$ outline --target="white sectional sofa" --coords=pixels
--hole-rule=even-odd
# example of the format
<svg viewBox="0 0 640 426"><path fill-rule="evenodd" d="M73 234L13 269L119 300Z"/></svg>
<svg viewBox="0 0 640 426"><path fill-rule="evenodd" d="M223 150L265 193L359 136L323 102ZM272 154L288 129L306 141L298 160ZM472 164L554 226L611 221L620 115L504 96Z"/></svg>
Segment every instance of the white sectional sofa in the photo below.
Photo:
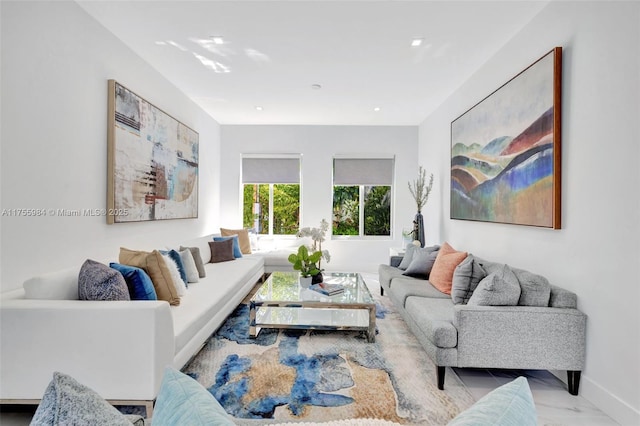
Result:
<svg viewBox="0 0 640 426"><path fill-rule="evenodd" d="M190 284L178 307L163 301L77 301L78 275L81 266L33 278L27 281L25 287L0 295L0 403L38 403L55 370L73 376L115 404L145 405L150 418L154 399L157 395L165 367L171 365L179 370L197 353L207 339L222 323L263 276L267 258L267 269L279 268L274 263L283 264L280 256L253 254L227 262L209 263L211 253L208 244L212 236L205 236L194 240L183 242L182 246L199 247L207 274L197 283Z"/></svg>

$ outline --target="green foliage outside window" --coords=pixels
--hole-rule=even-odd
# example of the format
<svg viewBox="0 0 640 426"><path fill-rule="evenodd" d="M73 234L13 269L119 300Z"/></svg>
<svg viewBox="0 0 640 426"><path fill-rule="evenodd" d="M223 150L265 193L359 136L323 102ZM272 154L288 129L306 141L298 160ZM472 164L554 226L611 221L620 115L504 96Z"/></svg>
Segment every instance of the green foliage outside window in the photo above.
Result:
<svg viewBox="0 0 640 426"><path fill-rule="evenodd" d="M273 234L282 235L295 235L299 228L300 185L296 184L273 184ZM246 228L256 228L256 215L253 209L256 202L256 195L261 208L257 214L258 229L257 230L259 234L269 234L269 223L270 219L269 200L270 184L245 184L243 198L243 226Z"/></svg>
<svg viewBox="0 0 640 426"><path fill-rule="evenodd" d="M364 206L364 235L386 236L390 235L391 191L391 186L368 186L364 188L365 195Z"/></svg>
<svg viewBox="0 0 640 426"><path fill-rule="evenodd" d="M364 200L360 201L360 186L334 186L333 209L333 235L360 235L360 208L364 208L364 219L362 236L390 236L391 220L390 216L391 210L391 186L363 186Z"/></svg>
<svg viewBox="0 0 640 426"><path fill-rule="evenodd" d="M333 235L359 235L359 186L334 186L333 201Z"/></svg>

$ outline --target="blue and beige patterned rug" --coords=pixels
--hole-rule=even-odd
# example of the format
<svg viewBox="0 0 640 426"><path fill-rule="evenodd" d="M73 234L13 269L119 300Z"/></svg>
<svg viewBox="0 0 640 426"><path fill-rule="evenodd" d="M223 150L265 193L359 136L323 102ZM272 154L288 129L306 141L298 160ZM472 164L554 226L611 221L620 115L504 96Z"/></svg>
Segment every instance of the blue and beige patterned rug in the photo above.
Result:
<svg viewBox="0 0 640 426"><path fill-rule="evenodd" d="M404 424L442 425L473 404L473 398L452 370L447 369L444 393L436 388L435 367L387 298L376 295L378 316L376 343L370 344L361 332L284 331L262 329L257 339L248 338L248 306L240 305L224 324L208 341L201 351L183 371L195 378L210 391L239 424L255 424L257 418L266 423L292 421L316 422L343 419L368 418L382 419Z"/></svg>

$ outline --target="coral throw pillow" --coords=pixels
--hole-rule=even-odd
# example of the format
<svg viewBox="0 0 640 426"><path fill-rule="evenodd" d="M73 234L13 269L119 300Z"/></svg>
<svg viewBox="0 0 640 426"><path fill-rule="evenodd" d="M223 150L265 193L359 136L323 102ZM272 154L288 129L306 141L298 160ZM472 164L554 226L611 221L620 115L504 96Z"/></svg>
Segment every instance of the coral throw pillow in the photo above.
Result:
<svg viewBox="0 0 640 426"><path fill-rule="evenodd" d="M440 291L446 294L451 294L452 281L455 268L467 257L467 252L457 251L446 242L445 242L439 251L429 277L430 283Z"/></svg>

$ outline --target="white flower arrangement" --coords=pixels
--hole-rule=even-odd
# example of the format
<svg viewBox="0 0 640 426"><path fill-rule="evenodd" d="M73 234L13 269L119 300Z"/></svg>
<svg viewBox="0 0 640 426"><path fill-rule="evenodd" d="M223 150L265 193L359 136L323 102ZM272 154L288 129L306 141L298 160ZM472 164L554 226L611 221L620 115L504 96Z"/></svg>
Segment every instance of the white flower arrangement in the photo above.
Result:
<svg viewBox="0 0 640 426"><path fill-rule="evenodd" d="M310 248L311 252L315 252L318 251L322 253L322 255L318 266L318 270L320 267L321 259L324 258L328 263L330 260L330 254L328 250L322 250L322 243L326 238L326 233L329 228L329 223L323 218L321 222L319 228L315 228L307 227L301 228L296 235L298 237L311 237L313 242Z"/></svg>

